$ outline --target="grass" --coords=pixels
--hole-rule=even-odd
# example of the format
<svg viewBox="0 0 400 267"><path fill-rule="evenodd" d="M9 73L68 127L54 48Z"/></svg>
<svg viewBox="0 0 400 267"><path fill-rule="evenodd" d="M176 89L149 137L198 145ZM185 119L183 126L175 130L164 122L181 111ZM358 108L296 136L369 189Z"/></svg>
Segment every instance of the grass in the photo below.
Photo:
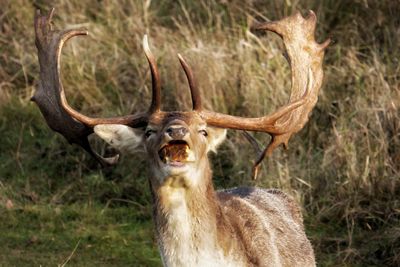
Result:
<svg viewBox="0 0 400 267"><path fill-rule="evenodd" d="M94 265L103 266L159 266L160 262L154 239L152 237L152 227L148 224L148 219L129 211L135 207L114 208L110 209L100 205L79 203L70 205L47 205L43 204L37 205L27 205L10 210L0 216L3 222L1 226L2 235L0 240L3 245L0 260L6 266L55 266L64 264L68 266L90 266Z"/></svg>
<svg viewBox="0 0 400 267"><path fill-rule="evenodd" d="M62 77L69 101L84 113L99 116L127 114L145 109L150 99L150 79L147 64L141 46L143 34L149 34L150 45L157 58L163 83L163 105L168 110L190 108L190 102L186 81L176 56L179 51L193 65L207 107L218 111L245 116L254 116L272 111L287 101L290 84L290 70L282 55L281 40L272 34L258 37L249 32L249 16L260 20L280 18L297 10L313 9L318 15L317 40L322 41L331 36L334 42L327 50L324 69L326 76L319 100L306 127L290 141L288 153L280 149L264 162L260 178L256 182L250 179L251 159L255 159L255 152L239 132L229 131L228 138L217 155L213 155L215 183L220 188L243 185L281 188L296 198L303 206L306 228L315 249L319 266L400 266L400 114L399 19L400 7L395 1L314 1L192 1L121 1L118 5L112 2L4 0L0 13L0 180L0 265L7 266L92 266L159 266L160 262L154 239L151 217L151 197L148 189L146 167L140 156L124 157L118 166L112 169L99 169L95 161L75 146L71 146L60 136L49 130L35 105L29 101L38 77L38 67L34 45L33 14L38 7L46 11L52 6L56 6L55 25L60 28L87 27L91 36L75 38L66 45L62 59ZM91 139L98 152L105 154L113 152L95 137ZM263 144L269 139L263 134L254 134Z"/></svg>

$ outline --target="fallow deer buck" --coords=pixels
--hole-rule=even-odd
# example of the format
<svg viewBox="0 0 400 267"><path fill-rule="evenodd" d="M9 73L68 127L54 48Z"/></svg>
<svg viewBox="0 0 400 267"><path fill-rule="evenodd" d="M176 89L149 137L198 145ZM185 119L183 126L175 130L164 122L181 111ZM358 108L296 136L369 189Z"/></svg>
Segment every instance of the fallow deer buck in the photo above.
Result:
<svg viewBox="0 0 400 267"><path fill-rule="evenodd" d="M68 105L60 77L60 55L64 43L73 36L87 34L86 30L53 30L52 22L53 10L47 15L41 15L39 10L35 18L36 43L40 68L40 78L37 91L33 97L51 128L60 133L71 143L77 143L104 165L115 164L118 157L104 158L92 151L87 138L93 132L117 149L134 153L143 153L147 157L151 173L149 181L153 197L154 215L157 239L164 266L316 266L313 249L305 234L300 209L295 201L280 191L275 189L243 188L215 191L212 182L212 173L207 155L210 150L214 151L225 138L226 128L238 130L265 132L272 136L272 140L260 157L259 161L281 144L287 145L289 138L303 127L316 103L323 77L322 64L325 48L329 45L329 40L321 44L316 43L314 36L316 17L311 10L306 18L299 13L275 22L256 24L255 29L273 31L282 37L287 50L292 72L292 89L289 103L272 114L257 118L246 118L222 114L203 109L199 91L189 66L179 54L179 59L188 79L193 105L193 111L164 112L160 108L160 93L161 85L155 59L150 51L146 35L143 41L144 51L150 66L152 81L152 100L149 110L133 115L111 118L90 118L78 112Z"/></svg>

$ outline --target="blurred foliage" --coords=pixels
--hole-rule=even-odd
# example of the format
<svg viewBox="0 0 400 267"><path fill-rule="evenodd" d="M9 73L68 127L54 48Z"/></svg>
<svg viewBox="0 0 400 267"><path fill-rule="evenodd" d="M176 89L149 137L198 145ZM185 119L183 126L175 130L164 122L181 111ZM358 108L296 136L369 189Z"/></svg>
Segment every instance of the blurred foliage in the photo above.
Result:
<svg viewBox="0 0 400 267"><path fill-rule="evenodd" d="M318 18L316 39L322 41L329 37L333 39L325 58L325 82L317 105L306 127L289 142L289 152L279 150L264 162L261 176L256 182L250 179L251 159L255 159L255 152L239 132L229 131L227 140L217 155L211 155L216 185L220 188L243 185L281 188L296 198L304 206L305 224L320 266L400 266L400 260L400 50L400 5L398 1L342 0L317 1L313 0L262 1L258 0L140 1L129 0L65 1L2 0L0 7L0 195L0 262L6 266L60 265L143 266L160 266L151 223L151 197L148 189L146 164L139 155L123 158L117 168L99 169L97 163L77 147L69 145L62 137L48 129L36 106L29 101L38 78L38 67L34 43L33 16L35 9L49 10L54 5L56 9L54 23L58 28L86 27L90 33L89 37L79 37L69 42L63 52L62 77L70 104L88 114L107 116L132 113L146 108L150 100L150 78L146 60L141 47L141 38L147 33L154 53L157 57L163 83L163 104L167 110L188 109L190 104L186 81L176 56L178 52L183 54L194 68L207 108L244 116L254 116L272 111L287 101L290 87L290 70L282 54L282 43L274 34L258 37L249 32L250 20L275 20L299 10L306 14L308 9L314 10ZM113 152L94 136L91 141L103 155ZM268 137L263 134L253 134L262 143L268 142Z"/></svg>

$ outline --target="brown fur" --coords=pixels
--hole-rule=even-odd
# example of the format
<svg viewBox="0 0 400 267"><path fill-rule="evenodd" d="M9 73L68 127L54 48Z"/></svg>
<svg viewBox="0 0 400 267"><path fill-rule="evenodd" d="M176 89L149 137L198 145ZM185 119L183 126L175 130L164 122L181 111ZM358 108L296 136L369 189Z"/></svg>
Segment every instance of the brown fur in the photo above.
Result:
<svg viewBox="0 0 400 267"><path fill-rule="evenodd" d="M193 230L193 247L199 246L205 233L211 235L225 255L246 263L242 266L315 266L314 254L311 245L304 232L302 218L298 205L292 199L277 189L267 190L256 188L237 188L215 192L212 186L210 177L206 175L204 179L210 183L204 188L188 192L186 200L192 217L197 223ZM168 220L171 210L169 205L164 201L165 193L160 191L156 193L155 218L158 238L164 245L170 241Z"/></svg>
<svg viewBox="0 0 400 267"><path fill-rule="evenodd" d="M293 199L277 189L237 188L215 192L212 181L212 175L207 154L221 142L225 135L224 131L208 127L199 115L193 112L159 113L151 119L145 132L151 131L147 136L137 130L128 130L122 126L100 126L95 132L110 142L119 138L134 142L132 143L116 142L112 143L137 147L139 142L147 156L151 170L150 182L154 205L154 218L157 239L162 257L165 266L274 266L315 266L313 250L305 234L300 209ZM193 159L183 167L175 167L164 162L160 158L159 154L165 144L186 144L190 148L187 154L193 154ZM174 129L182 134L177 140L172 133ZM140 132L133 138L135 131Z"/></svg>
<svg viewBox="0 0 400 267"><path fill-rule="evenodd" d="M259 266L278 266L278 262L274 265L270 263L275 262L275 256L272 247L276 246L277 250L282 266L315 266L315 262L312 248L310 243L304 233L302 217L298 206L292 199L282 192L275 189L267 190L256 188L237 188L221 191L217 193L219 202L225 212L226 216L234 226L238 235L237 241L243 244L250 265Z"/></svg>

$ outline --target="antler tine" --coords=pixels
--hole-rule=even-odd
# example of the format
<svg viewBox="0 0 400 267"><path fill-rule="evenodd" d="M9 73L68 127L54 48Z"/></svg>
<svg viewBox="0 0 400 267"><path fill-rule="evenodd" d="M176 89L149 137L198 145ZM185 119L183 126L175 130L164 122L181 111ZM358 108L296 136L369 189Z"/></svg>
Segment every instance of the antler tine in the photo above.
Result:
<svg viewBox="0 0 400 267"><path fill-rule="evenodd" d="M196 111L200 111L202 108L201 95L192 71L190 67L181 55L178 52L178 57L181 64L185 72L189 85L191 93L192 102L193 110Z"/></svg>
<svg viewBox="0 0 400 267"><path fill-rule="evenodd" d="M147 35L144 35L143 40L143 48L150 67L152 79L152 100L151 105L149 109L149 113L152 113L157 112L160 110L161 102L161 82L160 77L156 63L156 60L149 47Z"/></svg>

